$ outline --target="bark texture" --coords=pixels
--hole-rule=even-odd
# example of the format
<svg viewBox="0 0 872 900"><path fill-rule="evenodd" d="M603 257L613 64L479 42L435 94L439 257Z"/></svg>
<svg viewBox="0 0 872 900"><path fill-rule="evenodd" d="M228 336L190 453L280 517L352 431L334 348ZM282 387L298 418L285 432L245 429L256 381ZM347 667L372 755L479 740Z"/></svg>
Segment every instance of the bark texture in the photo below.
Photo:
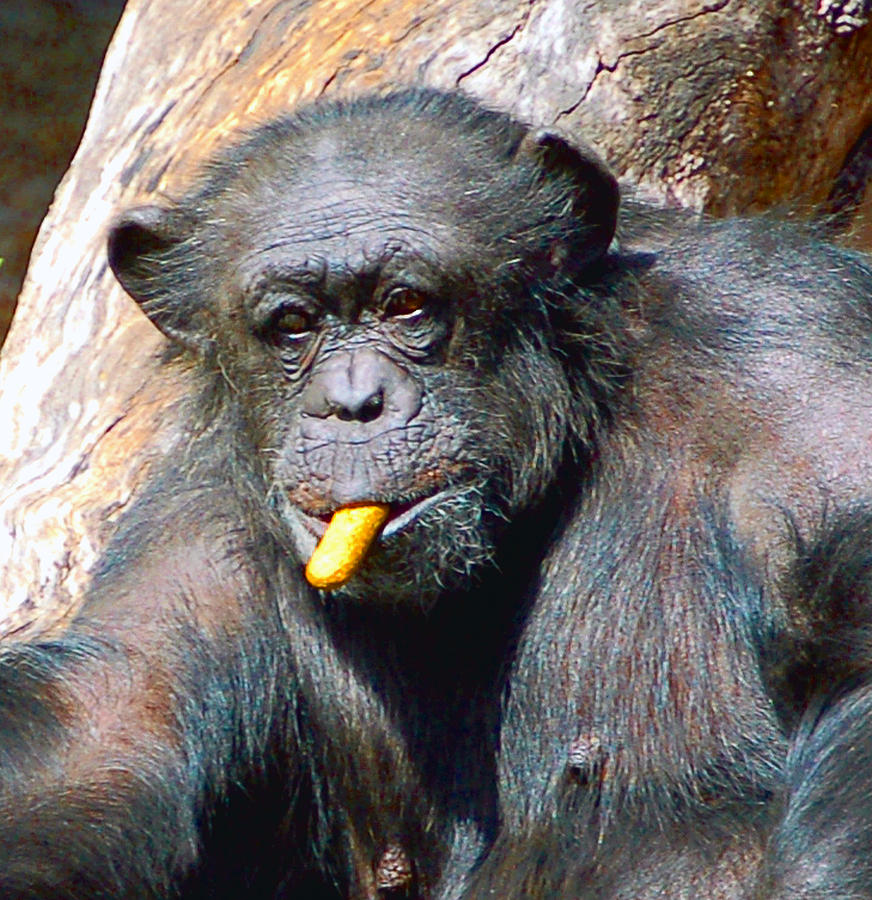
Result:
<svg viewBox="0 0 872 900"><path fill-rule="evenodd" d="M834 223L861 244L867 236L853 224L862 220L872 137L872 28L866 22L868 4L855 0L794 0L371 0L130 0L108 52L84 138L40 232L0 366L0 557L8 561L0 577L0 634L21 639L64 627L119 514L133 501L174 434L173 399L184 386L169 384L157 372L161 338L115 284L104 260L106 224L123 207L181 193L204 158L242 129L312 98L416 83L464 90L537 125L556 126L596 147L618 173L655 200L726 214L773 208L835 212Z"/></svg>
<svg viewBox="0 0 872 900"><path fill-rule="evenodd" d="M81 135L104 52L122 11L123 0L3 0L0 4L0 86L0 258L0 344L6 334L38 226L45 215L55 189L70 162Z"/></svg>

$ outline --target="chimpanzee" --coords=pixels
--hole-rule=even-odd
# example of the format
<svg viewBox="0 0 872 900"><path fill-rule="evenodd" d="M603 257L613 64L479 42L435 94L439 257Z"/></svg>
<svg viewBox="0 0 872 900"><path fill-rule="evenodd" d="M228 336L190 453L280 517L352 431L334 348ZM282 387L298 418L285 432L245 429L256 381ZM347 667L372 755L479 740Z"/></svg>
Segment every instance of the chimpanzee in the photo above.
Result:
<svg viewBox="0 0 872 900"><path fill-rule="evenodd" d="M108 259L121 284L169 340L162 376L183 381L177 441L155 460L149 488L121 522L78 616L58 640L8 646L0 660L0 896L34 898L705 898L872 898L872 272L864 260L773 220L709 223L624 202L619 224L617 184L592 153L551 132L532 130L459 94L414 89L316 105L256 129L221 154L177 204L127 211L109 231Z"/></svg>

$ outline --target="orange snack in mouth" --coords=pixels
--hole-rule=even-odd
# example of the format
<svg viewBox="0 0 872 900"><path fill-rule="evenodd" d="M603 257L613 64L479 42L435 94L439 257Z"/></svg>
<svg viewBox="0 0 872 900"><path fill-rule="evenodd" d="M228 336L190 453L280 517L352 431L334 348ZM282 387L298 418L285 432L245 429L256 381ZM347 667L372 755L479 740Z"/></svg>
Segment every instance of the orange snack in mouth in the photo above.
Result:
<svg viewBox="0 0 872 900"><path fill-rule="evenodd" d="M305 569L306 578L312 586L325 590L333 590L345 584L357 571L389 514L389 505L380 503L370 503L340 508L334 513L325 533L315 549Z"/></svg>

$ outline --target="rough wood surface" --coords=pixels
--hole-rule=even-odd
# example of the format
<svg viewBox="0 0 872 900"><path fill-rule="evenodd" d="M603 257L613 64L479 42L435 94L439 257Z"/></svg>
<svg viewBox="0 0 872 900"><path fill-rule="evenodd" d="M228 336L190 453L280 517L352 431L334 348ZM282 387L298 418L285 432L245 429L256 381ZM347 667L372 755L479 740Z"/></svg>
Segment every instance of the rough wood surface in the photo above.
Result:
<svg viewBox="0 0 872 900"><path fill-rule="evenodd" d="M137 496L152 463L173 444L172 398L183 388L156 376L160 337L113 282L105 264L104 241L107 221L124 206L181 192L200 162L239 129L288 109L302 100L412 82L463 89L538 125L556 125L596 146L616 170L657 199L722 214L778 206L834 204L851 214L865 187L866 129L872 119L872 33L858 4L775 0L429 0L130 0L106 59L85 136L40 233L0 367L0 555L7 563L0 577L0 633L23 638L60 628L72 612L119 513Z"/></svg>
<svg viewBox="0 0 872 900"><path fill-rule="evenodd" d="M0 343L5 338L36 232L79 141L103 55L123 8L123 0L77 0L71 3L54 0L3 0L0 4L0 87L0 258Z"/></svg>

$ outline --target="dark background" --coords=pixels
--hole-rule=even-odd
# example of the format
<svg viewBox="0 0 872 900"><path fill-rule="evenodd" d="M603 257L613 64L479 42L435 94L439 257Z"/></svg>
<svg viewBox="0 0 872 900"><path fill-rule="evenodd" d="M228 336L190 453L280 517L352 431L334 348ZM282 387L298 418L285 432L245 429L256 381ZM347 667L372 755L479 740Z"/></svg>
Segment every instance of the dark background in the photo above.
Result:
<svg viewBox="0 0 872 900"><path fill-rule="evenodd" d="M0 5L0 193L0 257L4 259L0 272L0 342L5 337L36 233L56 187L76 149L83 130L104 53L123 9L124 0L1 0Z"/></svg>

